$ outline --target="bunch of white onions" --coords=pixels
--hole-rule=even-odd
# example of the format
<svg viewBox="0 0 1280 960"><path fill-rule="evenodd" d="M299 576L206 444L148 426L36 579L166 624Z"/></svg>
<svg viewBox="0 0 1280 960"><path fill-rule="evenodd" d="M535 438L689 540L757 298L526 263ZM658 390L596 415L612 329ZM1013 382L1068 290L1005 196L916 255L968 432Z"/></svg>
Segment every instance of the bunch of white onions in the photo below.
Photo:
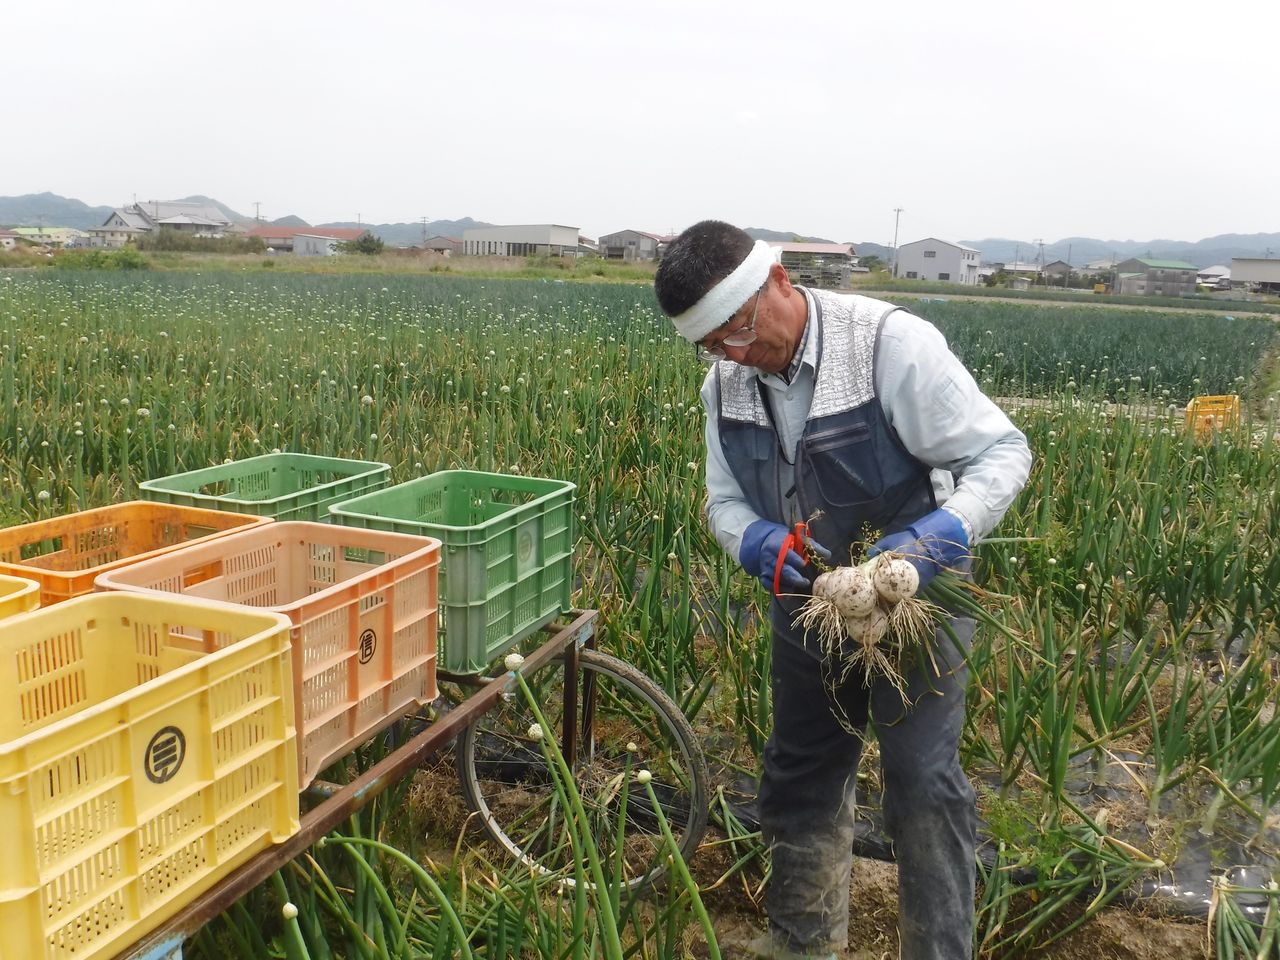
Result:
<svg viewBox="0 0 1280 960"><path fill-rule="evenodd" d="M883 553L858 566L839 567L818 576L814 582L812 595L802 606L794 622L807 630L815 630L826 657L841 656L841 682L859 664L864 668L867 684L877 674L887 676L901 691L903 682L899 654L926 642L933 634L935 618L941 612L935 605L916 596L920 579L914 566L899 554Z"/></svg>

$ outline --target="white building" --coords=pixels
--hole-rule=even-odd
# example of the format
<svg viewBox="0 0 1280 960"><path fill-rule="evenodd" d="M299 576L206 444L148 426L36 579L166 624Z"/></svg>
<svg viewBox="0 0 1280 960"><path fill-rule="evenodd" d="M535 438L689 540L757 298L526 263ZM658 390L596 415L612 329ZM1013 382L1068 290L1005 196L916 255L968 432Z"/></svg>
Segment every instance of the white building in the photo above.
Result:
<svg viewBox="0 0 1280 960"><path fill-rule="evenodd" d="M294 233L293 238L293 253L298 256L329 256L338 253L340 245L346 241L335 237L316 234Z"/></svg>
<svg viewBox="0 0 1280 960"><path fill-rule="evenodd" d="M246 237L259 238L272 250L277 252L288 251L295 251L295 239L299 234L314 238L327 238L342 242L354 242L370 231L363 228L297 227L289 226L265 225L248 230ZM311 244L312 250L318 249L316 244Z"/></svg>
<svg viewBox="0 0 1280 960"><path fill-rule="evenodd" d="M1232 285L1242 285L1249 289L1256 289L1262 291L1271 291L1280 290L1280 259L1262 258L1232 258L1230 274Z"/></svg>
<svg viewBox="0 0 1280 960"><path fill-rule="evenodd" d="M981 259L981 252L974 248L933 238L926 238L901 245L897 252L896 277L907 279L936 280L974 286L979 283L978 270Z"/></svg>
<svg viewBox="0 0 1280 960"><path fill-rule="evenodd" d="M465 230L463 236L463 253L470 255L513 256L577 256L579 247L579 227L554 224L536 224L532 225L504 225L473 228Z"/></svg>

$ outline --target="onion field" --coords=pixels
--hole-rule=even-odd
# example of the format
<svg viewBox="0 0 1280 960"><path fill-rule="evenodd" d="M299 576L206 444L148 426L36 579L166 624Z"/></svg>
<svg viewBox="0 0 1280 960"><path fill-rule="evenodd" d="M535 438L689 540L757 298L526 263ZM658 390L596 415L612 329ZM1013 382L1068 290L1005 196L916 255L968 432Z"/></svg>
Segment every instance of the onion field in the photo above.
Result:
<svg viewBox="0 0 1280 960"><path fill-rule="evenodd" d="M639 666L676 698L701 735L719 785L708 838L684 875L638 904L583 890L560 896L431 816L430 785L414 784L214 923L190 948L202 956L311 956L719 956L712 929L726 911L753 917L768 857L732 799L736 782L753 773L767 732L769 639L763 590L721 553L701 521L704 420L698 394L705 368L658 312L648 287L430 277L31 272L0 275L0 518L3 526L136 497L139 481L279 449L388 462L394 483L442 469L463 468L561 478L579 485L575 605L601 610L600 647ZM972 654L969 715L962 749L984 820L975 942L980 956L1005 957L1072 936L1107 905L1150 906L1198 924L1207 957L1278 956L1280 943L1280 500L1276 323L1260 317L932 299L901 302L936 324L984 387L1027 434L1036 458L1029 484L980 554L975 573L994 622L981 629ZM1194 396L1240 394L1241 421L1201 438L1184 426L1183 408ZM871 838L877 834L875 750L866 751L864 794ZM282 921L283 899L301 912Z"/></svg>

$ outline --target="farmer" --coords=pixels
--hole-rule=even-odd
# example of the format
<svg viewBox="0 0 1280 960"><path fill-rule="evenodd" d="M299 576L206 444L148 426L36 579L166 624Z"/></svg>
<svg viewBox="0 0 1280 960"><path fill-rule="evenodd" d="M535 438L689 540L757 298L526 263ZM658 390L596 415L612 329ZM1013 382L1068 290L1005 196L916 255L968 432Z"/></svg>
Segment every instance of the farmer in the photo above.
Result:
<svg viewBox="0 0 1280 960"><path fill-rule="evenodd" d="M677 329L711 365L701 392L707 415L707 522L721 546L772 592L781 553L780 590L771 603L773 728L765 749L759 800L761 824L772 854L772 879L766 894L770 931L747 947L751 956L767 958L829 957L847 944L855 812L853 791L863 738L846 730L874 722L881 753L884 821L899 865L900 955L907 960L970 958L975 876L975 795L958 759L967 670L954 642L939 631L932 665L909 669L905 698L883 677L868 688L857 675L837 691L846 723L837 720L828 696L818 644L791 623L815 572L796 551L783 552L793 524L807 520L815 549L848 564L851 545L872 529L882 535L870 552L896 550L913 559L923 587L942 568L964 567L972 546L995 526L1027 479L1032 459L1024 436L985 395L933 325L883 301L794 286L769 246L726 222L703 221L685 230L666 251L655 278L656 298ZM951 628L966 648L973 635L973 620L954 619Z"/></svg>

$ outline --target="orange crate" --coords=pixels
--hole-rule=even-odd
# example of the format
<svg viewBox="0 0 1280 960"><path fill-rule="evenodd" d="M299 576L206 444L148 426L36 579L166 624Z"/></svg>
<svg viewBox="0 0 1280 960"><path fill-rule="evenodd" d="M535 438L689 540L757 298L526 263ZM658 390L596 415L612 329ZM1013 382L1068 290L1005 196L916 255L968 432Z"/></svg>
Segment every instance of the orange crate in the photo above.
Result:
<svg viewBox="0 0 1280 960"><path fill-rule="evenodd" d="M247 861L300 829L289 622L279 614L181 598L95 594L6 619L0 632L0 821L6 825L0 852L0 956L27 960L104 960L150 932Z"/></svg>
<svg viewBox="0 0 1280 960"><path fill-rule="evenodd" d="M1186 427L1193 430L1197 439L1209 439L1216 433L1233 428L1238 423L1240 415L1240 401L1238 395L1215 395L1194 397L1186 408Z"/></svg>
<svg viewBox="0 0 1280 960"><path fill-rule="evenodd" d="M134 501L69 514L0 530L0 573L31 579L41 584L41 602L45 607L92 591L95 577L135 561L160 555L184 544L212 539L234 531L273 522L268 518L143 501Z"/></svg>
<svg viewBox="0 0 1280 960"><path fill-rule="evenodd" d="M312 522L278 521L270 525L179 550L102 575L97 582L102 589L173 593L264 608L286 615L293 624L295 704L303 747L300 753L300 785L305 787L319 772L396 716L436 697L437 601L440 541L429 537L373 531Z"/></svg>

